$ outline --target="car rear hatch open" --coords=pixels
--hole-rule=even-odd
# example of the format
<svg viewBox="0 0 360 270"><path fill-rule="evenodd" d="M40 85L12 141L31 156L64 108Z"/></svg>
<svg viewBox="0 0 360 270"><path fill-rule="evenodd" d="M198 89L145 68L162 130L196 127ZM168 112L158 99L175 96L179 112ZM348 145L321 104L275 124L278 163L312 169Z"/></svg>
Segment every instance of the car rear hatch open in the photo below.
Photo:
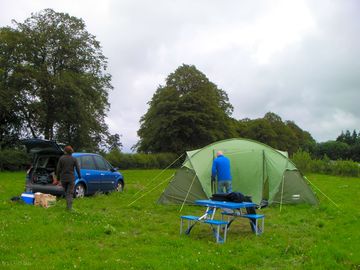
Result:
<svg viewBox="0 0 360 270"><path fill-rule="evenodd" d="M63 154L63 150L61 146L54 141L50 140L37 139L33 138L35 139L27 139L21 140L22 144L24 144L29 154L33 154L35 155L41 153L57 154L59 155Z"/></svg>

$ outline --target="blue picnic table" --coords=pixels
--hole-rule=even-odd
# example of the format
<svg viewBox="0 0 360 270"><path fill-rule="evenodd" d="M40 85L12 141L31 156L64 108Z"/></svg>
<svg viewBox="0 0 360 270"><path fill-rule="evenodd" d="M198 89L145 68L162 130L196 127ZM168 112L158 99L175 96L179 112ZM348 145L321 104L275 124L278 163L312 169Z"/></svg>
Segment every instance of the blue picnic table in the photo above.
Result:
<svg viewBox="0 0 360 270"><path fill-rule="evenodd" d="M183 232L183 224L184 220L187 220L187 228L185 234L189 235L193 227L197 224L201 223L210 225L211 227L217 243L224 243L226 240L227 232L232 222L238 217L246 218L250 220L252 227L252 229L256 235L261 234L264 230L264 215L258 214L250 214L243 212L247 208L256 207L256 204L251 202L231 202L225 201L203 200L195 200L196 205L207 207L204 213L202 216L197 216L187 215L181 216L180 233L181 235ZM221 219L215 219L216 215L218 209L221 210ZM258 220L262 220L259 224ZM223 232L223 236L221 236L221 232Z"/></svg>

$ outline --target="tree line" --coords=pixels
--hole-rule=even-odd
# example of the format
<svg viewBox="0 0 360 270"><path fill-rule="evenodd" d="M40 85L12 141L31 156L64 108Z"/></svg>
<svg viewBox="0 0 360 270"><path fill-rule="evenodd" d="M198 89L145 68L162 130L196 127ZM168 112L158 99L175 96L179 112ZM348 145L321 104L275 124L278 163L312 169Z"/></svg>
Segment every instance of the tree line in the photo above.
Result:
<svg viewBox="0 0 360 270"><path fill-rule="evenodd" d="M338 159L347 160L351 160L355 161L360 162L360 130L358 133L354 129L352 133L348 130L344 132L342 131L340 135L334 140L329 141L320 143L318 143L316 148L313 153L312 151L313 157L320 158L325 156L333 160L340 160Z"/></svg>
<svg viewBox="0 0 360 270"><path fill-rule="evenodd" d="M216 141L236 137L246 138L256 140L269 145L277 149L287 151L291 154L300 149L310 151L315 148L316 142L308 132L304 131L292 121L283 121L281 117L272 112L267 113L261 118L252 120L248 118L237 120L231 116L233 108L225 91L219 88L194 66L183 64L167 77L165 86L159 86L149 103L149 109L140 121L141 126L138 132L140 139L135 147L138 151L147 153L172 152L180 154L187 150L197 149Z"/></svg>
<svg viewBox="0 0 360 270"><path fill-rule="evenodd" d="M308 131L303 130L293 121L287 120L283 121L280 116L272 112L268 112L262 118L254 119L247 118L238 120L231 116L233 108L225 91L219 88L207 78L205 74L200 71L193 65L183 64L167 77L164 85L159 86L148 104L149 108L140 121L140 128L138 132L140 139L135 148L138 152L150 153L171 152L180 155L185 151L200 148L216 141L236 137L251 139L261 142L279 150L287 151L290 156L299 151L306 151L315 158L346 159L351 159L355 161L360 161L360 135L354 130L352 134L348 131L344 132L334 141L317 143Z"/></svg>

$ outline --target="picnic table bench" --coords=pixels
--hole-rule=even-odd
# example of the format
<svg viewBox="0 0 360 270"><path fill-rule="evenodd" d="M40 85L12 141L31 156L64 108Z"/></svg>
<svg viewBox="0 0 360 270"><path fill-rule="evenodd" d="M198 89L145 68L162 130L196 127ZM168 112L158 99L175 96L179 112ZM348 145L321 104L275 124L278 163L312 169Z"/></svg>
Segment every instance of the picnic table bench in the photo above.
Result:
<svg viewBox="0 0 360 270"><path fill-rule="evenodd" d="M255 203L247 202L242 202L242 203L222 201L204 200L195 201L196 205L202 206L206 207L205 213L201 216L185 215L181 216L180 233L181 235L183 232L183 224L185 219L187 222L187 229L185 230L185 234L189 235L192 229L196 224L201 223L210 225L217 243L224 243L226 240L227 232L232 222L238 217L246 218L250 220L251 222L253 232L257 235L263 233L264 229L264 220L265 216L261 214L248 214L243 213L243 210L250 207L254 207L257 205ZM221 209L221 219L215 219L215 216L217 209ZM227 215L227 221L223 218ZM263 221L260 223L257 221L259 220ZM220 233L223 232L223 235Z"/></svg>

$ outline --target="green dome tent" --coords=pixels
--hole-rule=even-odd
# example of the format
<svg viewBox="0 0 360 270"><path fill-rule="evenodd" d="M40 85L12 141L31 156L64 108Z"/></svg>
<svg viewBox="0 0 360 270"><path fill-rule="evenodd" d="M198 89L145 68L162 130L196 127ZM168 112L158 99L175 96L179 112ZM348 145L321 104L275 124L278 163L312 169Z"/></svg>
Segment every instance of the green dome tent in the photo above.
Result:
<svg viewBox="0 0 360 270"><path fill-rule="evenodd" d="M216 192L212 190L211 183L211 167L217 151L221 150L230 159L231 165L232 183L233 191L252 196L252 201L258 204L264 199L270 204L278 203L287 204L296 204L301 203L318 204L318 200L302 175L292 162L287 158L287 153L276 150L267 145L251 140L234 138L213 143L201 149L186 152L187 156L182 166L176 173L159 199L159 203L166 204L183 204L181 203L193 204L196 199L206 199Z"/></svg>

